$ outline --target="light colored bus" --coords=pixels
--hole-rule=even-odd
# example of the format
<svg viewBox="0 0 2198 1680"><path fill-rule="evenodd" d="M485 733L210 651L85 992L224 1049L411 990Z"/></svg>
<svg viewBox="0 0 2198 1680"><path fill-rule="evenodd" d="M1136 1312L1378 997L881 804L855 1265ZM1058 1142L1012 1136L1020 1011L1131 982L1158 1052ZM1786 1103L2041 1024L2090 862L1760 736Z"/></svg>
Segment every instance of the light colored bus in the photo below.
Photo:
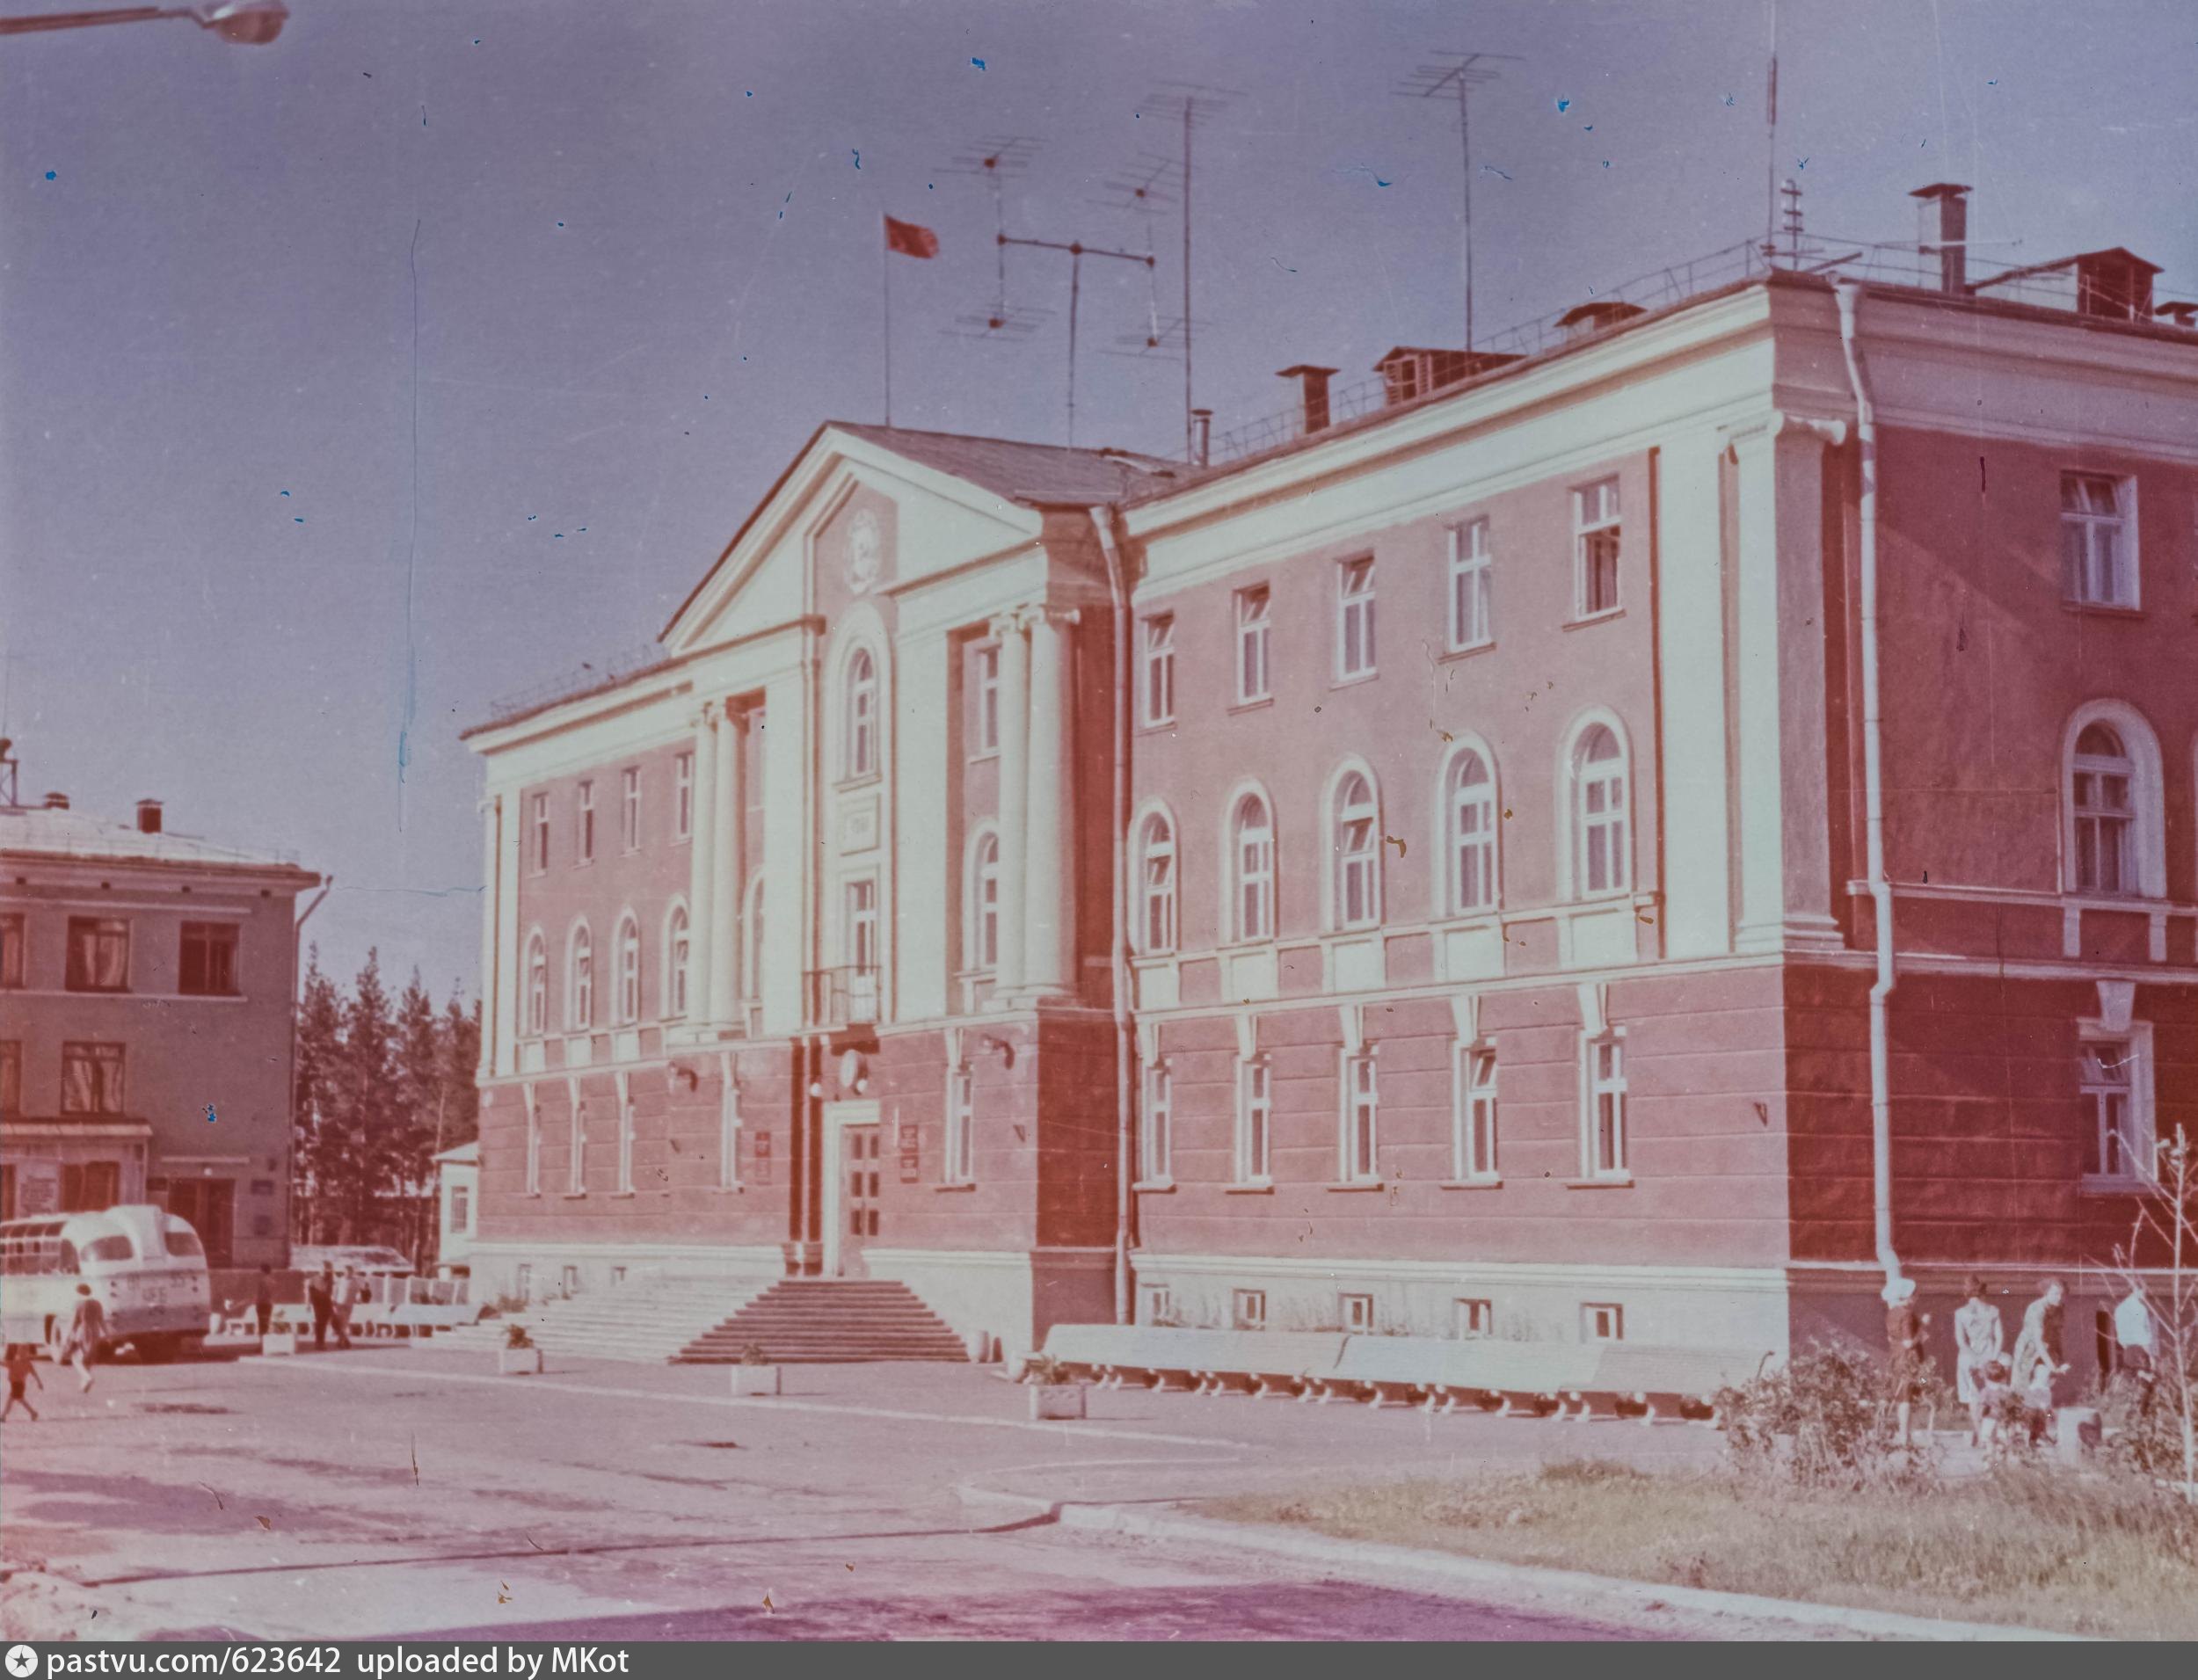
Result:
<svg viewBox="0 0 2198 1680"><path fill-rule="evenodd" d="M196 1344L207 1332L210 1298L207 1266L200 1241L188 1223L155 1205L125 1205L98 1211L28 1218L0 1223L0 1332L8 1342L43 1342L58 1354L77 1305L79 1284L88 1284L106 1313L102 1352L131 1343L142 1359L160 1363Z"/></svg>

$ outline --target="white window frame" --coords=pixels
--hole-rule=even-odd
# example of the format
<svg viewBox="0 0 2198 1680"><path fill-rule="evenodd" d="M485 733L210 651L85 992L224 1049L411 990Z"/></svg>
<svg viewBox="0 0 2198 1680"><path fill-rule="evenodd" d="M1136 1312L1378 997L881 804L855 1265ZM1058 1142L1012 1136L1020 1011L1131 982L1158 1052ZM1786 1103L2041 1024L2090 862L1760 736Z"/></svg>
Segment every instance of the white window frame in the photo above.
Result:
<svg viewBox="0 0 2198 1680"><path fill-rule="evenodd" d="M665 964L659 1013L663 1019L682 1019L688 1012L692 948L690 916L684 901L675 901L666 914L665 936Z"/></svg>
<svg viewBox="0 0 2198 1680"><path fill-rule="evenodd" d="M1346 1335L1371 1335L1376 1333L1377 1321L1375 1298L1372 1293L1344 1291L1337 1295L1337 1318L1340 1329Z"/></svg>
<svg viewBox="0 0 2198 1680"><path fill-rule="evenodd" d="M1458 1045L1453 1060L1452 1181L1462 1183L1493 1183L1500 1182L1499 1083L1500 1065L1495 1044L1483 1040Z"/></svg>
<svg viewBox="0 0 2198 1680"><path fill-rule="evenodd" d="M972 738L968 755L974 760L996 755L1000 749L1000 699L1001 644L995 640L976 644L972 656L971 733Z"/></svg>
<svg viewBox="0 0 2198 1680"><path fill-rule="evenodd" d="M2158 1167L2157 1101L2151 1023L2134 1019L2117 1029L2100 1019L2078 1022L2078 1088L2085 1116L2085 1167L2081 1180L2085 1188L2133 1189L2155 1183ZM2125 1105L2117 1145L2129 1163L2124 1170L2110 1170L2109 1116L2104 1103L2110 1094L2120 1094ZM2121 1049L2120 1069L2126 1078L2119 1086L2109 1078L2093 1077L2089 1068L2094 1058L2088 1047L2111 1045Z"/></svg>
<svg viewBox="0 0 2198 1680"><path fill-rule="evenodd" d="M1273 1065L1266 1056L1255 1055L1237 1060L1234 1182L1241 1185L1263 1187L1271 1184L1273 1101Z"/></svg>
<svg viewBox="0 0 2198 1680"><path fill-rule="evenodd" d="M1262 584L1237 590L1234 599L1235 633L1235 702L1239 706L1256 703L1271 699L1271 625L1272 604L1270 586Z"/></svg>
<svg viewBox="0 0 2198 1680"><path fill-rule="evenodd" d="M2064 731L2060 767L2061 875L2063 892L2074 897L2161 898L2166 894L2163 765L2158 738L2145 717L2125 702L2098 699L2076 709ZM2119 894L2080 884L2078 811L2075 802L2075 778L2079 772L2094 773L2107 762L2077 753L2077 744L2088 728L2102 723L2118 736L2129 769L2130 811L2127 884Z"/></svg>
<svg viewBox="0 0 2198 1680"><path fill-rule="evenodd" d="M846 721L843 742L843 782L864 781L879 774L880 686L877 658L867 645L858 645L848 655L843 687Z"/></svg>
<svg viewBox="0 0 2198 1680"><path fill-rule="evenodd" d="M1461 916L1488 913L1500 906L1500 856L1501 825L1496 776L1492 756L1478 743L1459 745L1453 750L1445 770L1442 803L1447 895L1452 913ZM1466 775L1477 766L1481 779L1468 783ZM1467 825L1469 815L1475 827L1468 833Z"/></svg>
<svg viewBox="0 0 2198 1680"><path fill-rule="evenodd" d="M1581 1176L1585 1181L1624 1182L1630 1180L1627 1073L1625 1065L1625 1030L1614 1027L1582 1036L1579 1070L1581 1087ZM1605 1150L1603 1116L1607 1101L1611 1116L1610 1149ZM1610 1069L1605 1072L1603 1051L1611 1051Z"/></svg>
<svg viewBox="0 0 2198 1680"><path fill-rule="evenodd" d="M620 920L615 938L614 953L616 964L615 1005L615 1025L630 1026L639 1022L642 996L641 971L643 948L638 920L629 911Z"/></svg>
<svg viewBox="0 0 2198 1680"><path fill-rule="evenodd" d="M640 849L642 809L641 771L638 766L630 766L622 769L622 843L623 850L630 853Z"/></svg>
<svg viewBox="0 0 2198 1680"><path fill-rule="evenodd" d="M591 778L581 780L578 785L576 808L576 863L583 865L592 863L594 857L595 824L594 781Z"/></svg>
<svg viewBox="0 0 2198 1680"><path fill-rule="evenodd" d="M2080 736L2070 764L2068 796L2076 845L2071 860L2078 892L2104 896L2134 896L2136 876L2139 774L2136 762L2116 733L2118 753L2112 755L2085 752ZM2107 720L2098 719L2082 731L2113 731ZM2106 789L2118 784L2122 797L2118 805L2104 795ZM2088 857L2090 879L2085 879Z"/></svg>
<svg viewBox="0 0 2198 1680"><path fill-rule="evenodd" d="M1573 898L1583 900L1620 897L1631 891L1633 827L1629 751L1624 734L1606 718L1587 720L1575 733L1569 746L1567 796L1569 834L1568 860ZM1590 760L1588 753L1599 735L1606 735L1617 751L1612 758ZM1594 880L1595 839L1599 833L1604 842L1605 878L1598 886ZM1600 791L1602 808L1592 811Z"/></svg>
<svg viewBox="0 0 2198 1680"><path fill-rule="evenodd" d="M674 839L679 842L691 840L693 833L695 754L691 750L676 754L674 764Z"/></svg>
<svg viewBox="0 0 2198 1680"><path fill-rule="evenodd" d="M1138 1324L1154 1327L1162 1324L1173 1317L1172 1290L1166 1284L1139 1284L1138 1290Z"/></svg>
<svg viewBox="0 0 2198 1680"><path fill-rule="evenodd" d="M1581 1308L1581 1338L1583 1343L1619 1342L1625 1340L1625 1315L1623 1305L1616 1303L1583 1303Z"/></svg>
<svg viewBox="0 0 2198 1680"><path fill-rule="evenodd" d="M1247 789L1238 793L1230 804L1227 819L1229 902L1227 914L1229 940L1235 943L1263 942L1275 939L1278 920L1276 825L1272 803L1263 791ZM1247 861L1247 833L1263 832L1256 859L1248 866ZM1256 806L1256 824L1246 822L1246 811ZM1248 913L1248 906L1256 905L1257 914Z"/></svg>
<svg viewBox="0 0 2198 1680"><path fill-rule="evenodd" d="M1378 793L1372 776L1360 767L1348 767L1336 780L1329 810L1334 861L1332 926L1338 930L1357 930L1379 927L1382 919L1383 876L1383 840Z"/></svg>
<svg viewBox="0 0 2198 1680"><path fill-rule="evenodd" d="M592 1031L593 1022L594 982L592 934L585 920L577 923L568 935L565 1027L568 1032Z"/></svg>
<svg viewBox="0 0 2198 1680"><path fill-rule="evenodd" d="M1164 1058L1148 1064L1143 1071L1138 1119L1138 1184L1147 1186L1163 1186L1172 1183L1172 1071Z"/></svg>
<svg viewBox="0 0 2198 1680"><path fill-rule="evenodd" d="M1000 838L996 828L988 824L980 826L971 840L966 882L968 912L965 934L964 964L972 973L992 973L998 966L1000 893Z"/></svg>
<svg viewBox="0 0 2198 1680"><path fill-rule="evenodd" d="M545 937L540 928L531 931L527 947L524 1035L534 1037L544 1036L548 1030L549 973Z"/></svg>
<svg viewBox="0 0 2198 1680"><path fill-rule="evenodd" d="M877 971L880 966L880 927L878 879L868 874L848 878L843 884L842 949L845 967L851 970Z"/></svg>
<svg viewBox="0 0 2198 1680"><path fill-rule="evenodd" d="M1486 1298L1458 1298L1453 1301L1452 1335L1457 1341L1489 1339L1494 1334L1493 1300Z"/></svg>
<svg viewBox="0 0 2198 1680"><path fill-rule="evenodd" d="M1619 477L1613 475L1576 488L1572 493L1574 524L1574 620L1588 620L1619 611L1623 606L1622 585L1623 549ZM1607 533L1613 549L1610 558L1608 599L1602 599L1594 585L1597 580L1590 552L1601 547L1599 540Z"/></svg>
<svg viewBox="0 0 2198 1680"><path fill-rule="evenodd" d="M527 1196L541 1196L542 1132L538 1101L534 1085L529 1084L522 1087L525 1112L525 1187Z"/></svg>
<svg viewBox="0 0 2198 1680"><path fill-rule="evenodd" d="M954 1184L973 1183L973 1074L966 1061L948 1070L946 1119L943 1167L943 1182Z"/></svg>
<svg viewBox="0 0 2198 1680"><path fill-rule="evenodd" d="M1180 855L1172 815L1164 810L1153 808L1141 818L1137 827L1137 865L1138 895L1135 927L1140 955L1172 954L1177 948L1180 924L1178 888Z"/></svg>
<svg viewBox="0 0 2198 1680"><path fill-rule="evenodd" d="M1493 556L1489 545L1489 523L1484 515L1448 528L1448 651L1462 652L1493 645L1492 592Z"/></svg>
<svg viewBox="0 0 2198 1680"><path fill-rule="evenodd" d="M2141 572L2138 552L2136 482L2127 475L2067 469L2062 472L2060 520L2063 599L2071 604L2138 610L2141 605ZM2071 486L2089 488L2104 485L2113 504L2111 511L2069 506ZM2100 589L2101 564L2114 568L2110 588Z"/></svg>
<svg viewBox="0 0 2198 1680"><path fill-rule="evenodd" d="M1267 1326L1267 1292L1263 1289L1236 1289L1232 1291L1231 1307L1232 1327L1239 1330L1264 1331Z"/></svg>
<svg viewBox="0 0 2198 1680"><path fill-rule="evenodd" d="M1377 1059L1372 1046L1355 1051L1346 1050L1339 1056L1339 1180L1345 1183L1372 1183L1379 1181L1379 1087Z"/></svg>
<svg viewBox="0 0 2198 1680"><path fill-rule="evenodd" d="M578 1196L586 1193L586 1102L582 1098L573 1101L571 1113L568 1174L568 1194Z"/></svg>
<svg viewBox="0 0 2198 1680"><path fill-rule="evenodd" d="M634 1190L633 1160L635 1132L635 1116L633 1103L629 1100L620 1102L616 1191L622 1195L632 1195Z"/></svg>
<svg viewBox="0 0 2198 1680"><path fill-rule="evenodd" d="M1363 554L1339 563L1336 574L1336 680L1340 682L1361 680L1376 675L1379 665L1375 614L1377 593L1375 556Z"/></svg>
<svg viewBox="0 0 2198 1680"><path fill-rule="evenodd" d="M550 797L547 792L536 792L531 796L535 844L532 849L532 874L544 874L549 867L550 833Z"/></svg>
<svg viewBox="0 0 2198 1680"><path fill-rule="evenodd" d="M1175 615L1171 613L1151 615L1140 621L1139 665L1139 715L1142 724L1149 728L1174 724L1175 714Z"/></svg>

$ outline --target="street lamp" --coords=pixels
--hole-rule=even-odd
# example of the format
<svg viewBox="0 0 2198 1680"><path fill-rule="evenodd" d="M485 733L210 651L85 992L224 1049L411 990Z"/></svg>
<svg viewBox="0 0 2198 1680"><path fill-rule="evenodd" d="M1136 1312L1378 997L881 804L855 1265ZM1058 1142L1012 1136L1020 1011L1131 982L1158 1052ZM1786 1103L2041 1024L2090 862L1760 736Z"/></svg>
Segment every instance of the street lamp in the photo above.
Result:
<svg viewBox="0 0 2198 1680"><path fill-rule="evenodd" d="M226 4L191 7L164 8L150 6L110 11L62 13L0 18L0 36L167 18L187 18L233 45L265 45L275 40L289 14L282 0L230 0Z"/></svg>

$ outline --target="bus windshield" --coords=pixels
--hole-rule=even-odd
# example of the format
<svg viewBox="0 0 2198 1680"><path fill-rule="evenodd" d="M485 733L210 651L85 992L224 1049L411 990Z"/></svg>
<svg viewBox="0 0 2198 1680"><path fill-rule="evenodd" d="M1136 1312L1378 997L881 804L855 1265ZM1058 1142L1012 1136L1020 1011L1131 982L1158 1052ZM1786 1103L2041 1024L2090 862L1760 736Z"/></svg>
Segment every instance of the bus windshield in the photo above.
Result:
<svg viewBox="0 0 2198 1680"><path fill-rule="evenodd" d="M171 1225L166 1233L166 1249L171 1256L186 1258L202 1258L204 1251L200 1240L192 1232Z"/></svg>
<svg viewBox="0 0 2198 1680"><path fill-rule="evenodd" d="M84 1261L101 1264L127 1264L134 1257L134 1249L127 1235L115 1234L94 1239L84 1247L81 1256Z"/></svg>

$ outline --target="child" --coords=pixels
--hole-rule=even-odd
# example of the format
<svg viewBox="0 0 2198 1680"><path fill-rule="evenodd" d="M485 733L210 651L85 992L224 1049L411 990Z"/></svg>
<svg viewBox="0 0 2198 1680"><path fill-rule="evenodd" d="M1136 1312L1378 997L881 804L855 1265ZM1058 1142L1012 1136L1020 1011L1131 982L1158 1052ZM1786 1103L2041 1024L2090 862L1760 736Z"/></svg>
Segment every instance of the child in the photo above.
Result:
<svg viewBox="0 0 2198 1680"><path fill-rule="evenodd" d="M4 1407L0 1407L0 1421L4 1421L19 1402L33 1421L39 1421L39 1414L26 1398L26 1382L35 1381L42 1390L43 1384L36 1371L33 1349L28 1344L16 1343L6 1346L4 1365L8 1381L8 1396Z"/></svg>
<svg viewBox="0 0 2198 1680"><path fill-rule="evenodd" d="M2020 1408L2014 1406L2014 1391L2009 1378L2009 1367L2005 1358L1993 1358L1975 1368L1978 1444L1989 1449L1998 1444L2010 1429L2012 1420L2019 1415Z"/></svg>

